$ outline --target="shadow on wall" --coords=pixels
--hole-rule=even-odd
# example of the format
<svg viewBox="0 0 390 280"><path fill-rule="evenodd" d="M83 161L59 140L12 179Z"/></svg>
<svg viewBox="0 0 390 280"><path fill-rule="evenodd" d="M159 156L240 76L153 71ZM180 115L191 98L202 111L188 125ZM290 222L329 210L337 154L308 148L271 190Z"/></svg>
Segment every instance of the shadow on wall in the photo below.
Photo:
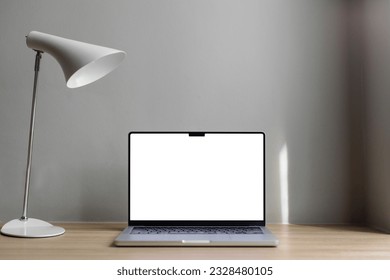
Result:
<svg viewBox="0 0 390 280"><path fill-rule="evenodd" d="M304 130L300 133L287 131L285 139L275 150L275 155L278 173L277 188L277 193L279 197L274 199L275 203L280 203L280 213L279 211L280 222L284 224L291 223L305 224L318 223L351 223L351 211L349 203L351 196L350 190L346 187L350 182L348 171L348 154L345 150L345 143L342 137L326 134L322 135L309 130Z"/></svg>

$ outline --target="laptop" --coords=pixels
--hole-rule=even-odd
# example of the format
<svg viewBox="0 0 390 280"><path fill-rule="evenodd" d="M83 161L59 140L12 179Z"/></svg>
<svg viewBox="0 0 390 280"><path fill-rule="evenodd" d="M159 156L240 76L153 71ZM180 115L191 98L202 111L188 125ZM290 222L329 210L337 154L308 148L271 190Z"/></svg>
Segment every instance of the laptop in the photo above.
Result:
<svg viewBox="0 0 390 280"><path fill-rule="evenodd" d="M277 246L278 240L265 226L265 134L261 132L130 132L129 136L129 191L128 226L114 241L115 246Z"/></svg>

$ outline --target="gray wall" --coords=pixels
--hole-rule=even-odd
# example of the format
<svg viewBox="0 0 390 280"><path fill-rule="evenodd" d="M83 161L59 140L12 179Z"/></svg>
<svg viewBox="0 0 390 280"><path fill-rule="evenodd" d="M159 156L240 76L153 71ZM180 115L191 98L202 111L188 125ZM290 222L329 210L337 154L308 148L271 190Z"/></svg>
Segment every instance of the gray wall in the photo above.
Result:
<svg viewBox="0 0 390 280"><path fill-rule="evenodd" d="M365 64L367 74L365 99L367 111L367 166L368 174L367 178L369 187L367 193L369 210L368 213L368 221L371 226L390 232L390 121L390 31L390 1L366 1L364 17L366 25L365 33L367 42L365 48L367 58Z"/></svg>
<svg viewBox="0 0 390 280"><path fill-rule="evenodd" d="M24 36L32 29L65 37L125 50L128 54L126 61L115 72L91 85L73 90L66 88L60 67L50 55L44 55L40 75L30 210L30 216L57 221L125 221L127 214L127 133L132 130L259 130L267 134L267 217L269 222L316 223L346 223L363 214L353 206L362 202L355 192L362 192L351 184L349 110L347 50L345 17L347 1L273 0L256 1L244 0L181 0L95 1L10 0L0 2L0 216L2 222L21 216L24 177L33 74L34 52L26 47Z"/></svg>

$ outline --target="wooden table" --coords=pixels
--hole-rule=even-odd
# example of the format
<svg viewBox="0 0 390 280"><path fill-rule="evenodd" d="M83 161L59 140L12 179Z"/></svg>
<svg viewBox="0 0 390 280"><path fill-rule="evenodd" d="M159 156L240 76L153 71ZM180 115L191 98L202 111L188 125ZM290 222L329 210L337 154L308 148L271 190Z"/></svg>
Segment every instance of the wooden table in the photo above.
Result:
<svg viewBox="0 0 390 280"><path fill-rule="evenodd" d="M128 247L115 247L112 242L127 224L121 223L64 223L58 224L66 229L66 234L54 238L32 239L13 238L0 235L0 259L16 260L21 259L42 259L46 260L56 259L64 260L68 259L83 260L136 259L140 260L155 259L206 259L211 260L242 259L246 260L255 259L326 259L385 259L390 260L390 234L381 233L366 227L321 225L269 225L270 230L280 239L280 245L275 248L258 248L226 247L220 248L194 247L190 248L174 247L144 247L140 248Z"/></svg>

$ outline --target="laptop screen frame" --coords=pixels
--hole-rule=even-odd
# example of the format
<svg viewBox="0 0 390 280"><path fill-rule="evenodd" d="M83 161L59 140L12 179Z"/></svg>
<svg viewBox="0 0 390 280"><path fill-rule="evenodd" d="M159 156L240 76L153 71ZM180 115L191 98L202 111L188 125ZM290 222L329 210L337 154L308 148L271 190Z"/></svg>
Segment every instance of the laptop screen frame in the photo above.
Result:
<svg viewBox="0 0 390 280"><path fill-rule="evenodd" d="M131 131L128 135L128 226L265 226L266 222L266 207L265 203L266 199L266 169L265 165L266 153L265 133L260 131L230 132L194 131ZM210 134L263 134L263 220L131 220L130 205L131 188L130 183L130 156L131 134L188 134L189 136L200 137Z"/></svg>

